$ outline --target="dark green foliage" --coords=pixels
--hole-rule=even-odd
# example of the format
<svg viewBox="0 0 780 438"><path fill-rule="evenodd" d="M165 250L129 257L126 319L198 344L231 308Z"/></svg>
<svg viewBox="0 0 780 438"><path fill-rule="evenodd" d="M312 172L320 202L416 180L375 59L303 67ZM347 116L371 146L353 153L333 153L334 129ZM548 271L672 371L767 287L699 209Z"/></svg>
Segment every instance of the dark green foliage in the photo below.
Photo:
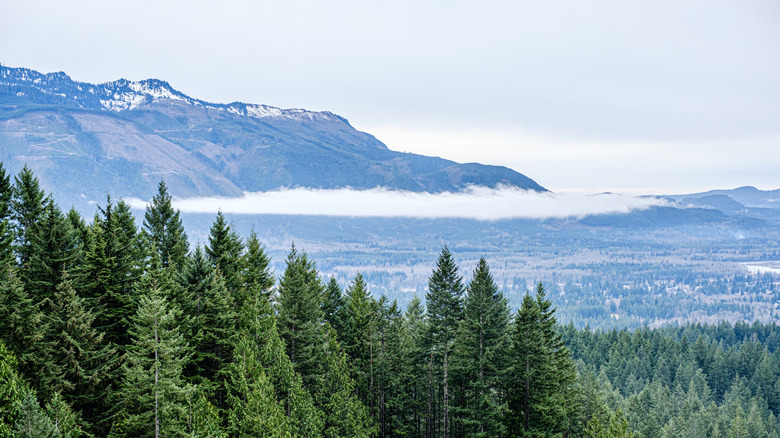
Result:
<svg viewBox="0 0 780 438"><path fill-rule="evenodd" d="M34 391L28 389L23 392L18 409L19 414L13 430L13 436L17 437L40 438L46 438L56 436L56 429L50 418L46 414L45 410L41 408Z"/></svg>
<svg viewBox="0 0 780 438"><path fill-rule="evenodd" d="M83 436L87 436L79 423L79 417L63 399L59 393L56 393L46 407L46 413L54 429L52 436L63 438L77 438Z"/></svg>
<svg viewBox="0 0 780 438"><path fill-rule="evenodd" d="M12 353L8 350L3 342L0 342L0 438L9 438L13 436L12 431L20 415L19 408L26 390L24 382L17 372L17 364L16 359Z"/></svg>
<svg viewBox="0 0 780 438"><path fill-rule="evenodd" d="M118 379L119 369L119 356L114 346L103 343L103 333L98 331L94 326L96 316L86 304L86 300L78 295L71 280L67 279L60 284L45 313L46 343L50 359L42 367L45 371L42 389L46 395L54 393L65 401L84 417L89 419L96 425L87 428L98 434L106 426L111 410L105 408L113 403L110 397Z"/></svg>
<svg viewBox="0 0 780 438"><path fill-rule="evenodd" d="M160 181L157 194L152 199L151 204L147 205L143 223L143 229L152 245L159 253L161 262L163 267L174 266L181 268L188 250L187 236L184 230L180 216L180 212L172 207L170 194L164 181Z"/></svg>
<svg viewBox="0 0 780 438"><path fill-rule="evenodd" d="M33 224L29 234L28 266L21 271L26 288L37 303L41 303L51 299L64 276L75 268L76 253L78 250L76 237L69 223L53 200L49 199L42 214L40 221Z"/></svg>
<svg viewBox="0 0 780 438"><path fill-rule="evenodd" d="M227 369L227 388L229 409L228 414L228 431L232 436L241 437L291 437L288 422L281 405L277 403L275 390L268 378L260 362L256 341L246 334L242 334L236 345L233 361Z"/></svg>
<svg viewBox="0 0 780 438"><path fill-rule="evenodd" d="M216 409L208 400L204 394L194 394L194 390L189 401L190 409L190 414L187 429L190 434L194 437L201 438L227 438L227 435L222 428L220 418Z"/></svg>
<svg viewBox="0 0 780 438"><path fill-rule="evenodd" d="M238 304L246 298L243 297L242 276L242 259L241 254L243 250L243 244L240 237L232 226L228 225L222 213L218 212L217 216L210 229L209 242L205 249L209 261L213 268L221 270L225 285L233 298L234 304Z"/></svg>
<svg viewBox="0 0 780 438"><path fill-rule="evenodd" d="M259 355L261 363L271 383L276 390L277 399L289 419L290 432L294 436L309 437L313 438L322 436L323 424L322 412L315 407L313 399L310 393L303 385L301 375L295 372L291 361L285 350L285 346L277 330L276 319L271 309L270 303L258 298L255 302L251 303L252 313L255 317L247 328L249 336L259 345Z"/></svg>
<svg viewBox="0 0 780 438"><path fill-rule="evenodd" d="M186 431L188 394L191 390L181 379L182 369L189 355L189 346L179 331L177 321L179 310L166 299L168 281L161 275L153 274L145 279L145 292L140 298L138 310L132 318L130 329L131 342L127 351L121 392L124 411L119 420L119 425L124 435L137 437L154 436L158 433L163 436L185 436Z"/></svg>
<svg viewBox="0 0 780 438"><path fill-rule="evenodd" d="M429 279L428 291L426 295L426 305L428 321L428 338L435 381L436 394L440 391L441 418L436 411L432 428L440 429L443 436L449 437L451 425L450 406L453 402L452 393L452 382L450 358L458 328L463 318L463 305L462 300L463 288L462 279L458 274L458 268L449 249L445 246L441 252L433 272Z"/></svg>
<svg viewBox="0 0 780 438"><path fill-rule="evenodd" d="M41 385L42 364L48 362L47 351L43 343L46 331L43 325L43 315L40 307L24 288L15 268L8 266L0 273L0 338L19 362L19 372L28 379Z"/></svg>
<svg viewBox="0 0 780 438"><path fill-rule="evenodd" d="M325 344L325 370L322 383L318 389L319 393L318 399L324 401L322 407L325 420L324 436L329 438L346 437L367 438L375 435L376 428L369 411L355 394L355 384L349 374L349 368L346 355L340 347L334 331L326 325Z"/></svg>
<svg viewBox="0 0 780 438"><path fill-rule="evenodd" d="M456 344L456 360L465 385L465 405L461 408L458 416L467 435L478 437L488 437L504 435L501 419L504 413L503 377L508 366L509 341L508 334L509 312L508 303L494 282L486 260L481 258L475 270L473 277L468 286L464 306L464 320L460 327Z"/></svg>
<svg viewBox="0 0 780 438"><path fill-rule="evenodd" d="M433 420L432 403L432 372L430 360L431 356L428 347L428 327L423 304L419 297L415 295L407 307L405 314L405 323L407 335L408 349L404 350L405 366L409 375L407 390L409 394L408 405L402 416L411 431L411 436L422 436L428 429Z"/></svg>
<svg viewBox="0 0 780 438"><path fill-rule="evenodd" d="M10 176L6 171L1 161L0 164L0 267L13 261L13 240L14 236L11 222L12 216L12 204L13 188L10 181Z"/></svg>
<svg viewBox="0 0 780 438"><path fill-rule="evenodd" d="M416 384L411 366L411 353L413 349L413 341L406 326L404 318L395 301L388 304L386 297L381 296L377 304L379 311L379 317L377 323L377 356L375 368L375 374L377 378L377 408L374 416L377 420L378 436L382 437L393 436L407 436L412 435L415 429L414 414L414 393Z"/></svg>
<svg viewBox="0 0 780 438"><path fill-rule="evenodd" d="M512 335L512 361L507 383L508 409L506 420L507 431L510 436L542 436L572 433L574 419L578 415L570 404L574 391L573 387L576 377L574 366L567 349L559 334L554 331L555 320L550 302L546 299L543 287L539 283L534 299L527 293L516 316Z"/></svg>
<svg viewBox="0 0 780 438"><path fill-rule="evenodd" d="M74 209L65 216L43 195L38 219L28 223L26 246L17 246L17 259L26 253L26 264L5 263L0 275L0 351L0 436L151 436L157 423L162 436L378 436L439 436L682 437L778 437L780 406L780 331L775 324L719 324L600 332L557 326L555 308L542 287L526 296L513 322L509 323L507 303L481 259L465 293L451 253L445 247L430 278L426 312L419 298L412 299L404 313L384 296L374 299L368 291L368 277L357 275L344 296L333 277L325 288L312 261L292 247L276 298L267 255L254 232L248 237L246 253L236 232L218 214L206 252L199 246L179 263L165 264L148 231L138 236L128 205L109 201L88 227ZM34 194L34 179L26 178L26 191Z"/></svg>
<svg viewBox="0 0 780 438"><path fill-rule="evenodd" d="M376 344L376 332L378 315L376 303L370 296L362 276L358 273L348 288L345 295L344 318L345 328L342 337L343 345L351 366L356 386L356 392L363 403L371 409L372 413L377 412L376 376L374 367L379 351Z"/></svg>
<svg viewBox="0 0 780 438"><path fill-rule="evenodd" d="M239 296L236 305L240 310L249 298L255 295L261 295L265 300L270 300L273 286L275 281L273 274L270 268L270 257L267 255L263 246L259 241L257 234L253 228L247 241L247 250L243 257L243 261L242 265L243 269L242 275L243 281L243 293Z"/></svg>
<svg viewBox="0 0 780 438"><path fill-rule="evenodd" d="M300 373L307 388L314 390L320 383L323 362L322 357L320 327L323 319L321 305L323 288L314 265L307 257L305 252L299 253L293 245L286 261L286 268L280 281L278 319L279 333L284 343L289 358L296 372Z"/></svg>
<svg viewBox="0 0 780 438"><path fill-rule="evenodd" d="M84 256L84 264L78 277L86 296L90 300L90 304L99 308L97 326L106 332L105 337L107 342L122 346L129 342L128 331L129 318L134 314L137 300L135 287L139 274L139 267L144 261L140 260L142 252L137 247L137 231L127 203L121 202L114 207L109 197L105 208L99 208L100 214L96 215L88 236L89 243Z"/></svg>
<svg viewBox="0 0 780 438"><path fill-rule="evenodd" d="M195 250L185 259L185 263L177 278L180 286L178 296L174 295L173 299L182 311L181 324L181 330L187 339L194 339L202 323L204 302L208 295L215 273L208 262L202 248L199 244Z"/></svg>
<svg viewBox="0 0 780 438"><path fill-rule="evenodd" d="M193 374L190 375L193 381L210 390L217 390L216 407L221 408L225 407L224 393L221 387L224 373L233 356L233 350L237 337L237 316L234 309L232 296L228 292L222 277L218 271L207 277L208 283L203 285L202 295L200 303L200 313L189 322L192 336L190 340L194 353L192 360L194 367Z"/></svg>
<svg viewBox="0 0 780 438"><path fill-rule="evenodd" d="M342 295L342 289L335 277L331 277L326 285L322 302L323 319L330 324L336 331L340 341L344 341L343 337L346 333L344 328L345 322L345 301Z"/></svg>
<svg viewBox="0 0 780 438"><path fill-rule="evenodd" d="M45 194L40 187L39 180L35 177L30 169L25 165L15 178L12 201L11 202L15 227L17 260L20 266L26 266L29 261L31 248L30 246L34 225L39 222L44 212Z"/></svg>

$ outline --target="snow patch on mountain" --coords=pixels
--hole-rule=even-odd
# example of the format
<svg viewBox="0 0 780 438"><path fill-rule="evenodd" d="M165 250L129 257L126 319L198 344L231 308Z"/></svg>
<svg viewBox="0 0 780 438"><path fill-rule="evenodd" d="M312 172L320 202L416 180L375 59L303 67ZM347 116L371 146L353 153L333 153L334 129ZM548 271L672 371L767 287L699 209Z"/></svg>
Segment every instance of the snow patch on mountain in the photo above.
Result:
<svg viewBox="0 0 780 438"><path fill-rule="evenodd" d="M124 79L98 84L83 83L74 81L63 72L43 74L33 70L22 68L11 68L0 65L0 86L31 88L42 94L55 95L76 101L79 107L93 109L103 109L116 112L137 109L159 102L180 101L195 107L259 119L266 118L282 118L301 121L347 121L329 112L318 112L301 109L283 109L267 105L236 102L225 104L208 103L188 96L174 89L167 82L155 79L132 81ZM18 90L15 94L19 97L29 95L22 90Z"/></svg>

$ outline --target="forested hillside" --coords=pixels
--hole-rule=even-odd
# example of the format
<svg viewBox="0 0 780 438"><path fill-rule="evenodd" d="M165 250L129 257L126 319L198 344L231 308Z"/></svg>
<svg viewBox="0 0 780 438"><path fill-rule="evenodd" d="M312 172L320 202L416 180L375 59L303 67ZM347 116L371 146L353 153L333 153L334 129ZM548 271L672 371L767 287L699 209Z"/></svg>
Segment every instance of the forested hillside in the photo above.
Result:
<svg viewBox="0 0 780 438"><path fill-rule="evenodd" d="M595 332L557 325L554 306L541 283L525 295L517 309L511 309L484 259L462 270L447 246L436 256L425 296L414 297L404 310L384 296L374 297L360 273L345 285L322 277L304 249L292 245L278 280L256 232L241 237L228 217L216 215L206 243L191 246L165 184L161 183L139 226L126 203L107 198L89 222L74 210L64 212L41 190L39 182L27 167L13 177L0 168L0 437L161 436L212 437L396 437L533 437L778 436L777 414L780 409L780 331L775 324L696 326L651 330Z"/></svg>

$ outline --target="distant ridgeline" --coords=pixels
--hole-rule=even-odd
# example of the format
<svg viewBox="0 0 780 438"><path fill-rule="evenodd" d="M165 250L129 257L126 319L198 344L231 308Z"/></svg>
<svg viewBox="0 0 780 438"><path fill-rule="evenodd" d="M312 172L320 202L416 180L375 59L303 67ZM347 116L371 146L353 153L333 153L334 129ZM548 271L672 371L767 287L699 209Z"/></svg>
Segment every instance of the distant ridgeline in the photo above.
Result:
<svg viewBox="0 0 780 438"><path fill-rule="evenodd" d="M777 437L780 429L780 329L774 324L699 325L653 330L595 332L557 325L554 306L540 282L513 312L483 257L467 283L447 246L438 254L424 297L414 297L404 311L384 296L373 298L362 275L357 274L345 288L334 279L324 280L305 251L292 246L278 282L269 268L270 260L256 233L242 237L220 212L211 226L207 244L190 251L186 233L165 185L161 182L139 228L125 203L104 202L89 225L74 208L64 214L26 167L13 178L0 165L0 437L108 436L309 437Z"/></svg>
<svg viewBox="0 0 780 438"><path fill-rule="evenodd" d="M63 205L76 205L83 210L87 201L102 201L107 192L116 199L122 197L151 198L159 181L164 178L172 194L179 197L212 196L239 196L245 191L263 191L284 187L334 188L350 187L358 189L381 187L419 192L457 191L469 185L493 186L504 185L539 191L546 190L532 180L508 168L471 163L459 164L445 159L392 151L371 135L354 129L346 119L329 112L316 112L243 103L213 104L188 97L161 80L128 81L124 79L102 84L91 84L74 81L64 73L42 74L31 69L0 67L0 160L15 173L26 163L38 175L45 190L53 192Z"/></svg>

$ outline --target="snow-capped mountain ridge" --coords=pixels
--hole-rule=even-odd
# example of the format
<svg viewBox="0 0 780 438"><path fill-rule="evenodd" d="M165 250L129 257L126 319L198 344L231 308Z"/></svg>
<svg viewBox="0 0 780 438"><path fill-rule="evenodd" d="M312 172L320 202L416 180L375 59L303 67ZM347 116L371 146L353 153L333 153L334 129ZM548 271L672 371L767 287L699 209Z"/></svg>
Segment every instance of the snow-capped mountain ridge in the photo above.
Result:
<svg viewBox="0 0 780 438"><path fill-rule="evenodd" d="M94 84L75 81L63 72L41 73L31 69L0 66L0 86L26 88L19 97L34 93L65 98L70 104L87 109L104 109L113 111L136 110L155 103L178 101L197 107L230 113L260 119L269 117L299 120L336 120L347 121L331 112L318 112L301 109L283 109L267 105L236 102L225 104L212 103L193 98L173 88L168 82L157 79L150 79L135 81L124 79L98 84Z"/></svg>

